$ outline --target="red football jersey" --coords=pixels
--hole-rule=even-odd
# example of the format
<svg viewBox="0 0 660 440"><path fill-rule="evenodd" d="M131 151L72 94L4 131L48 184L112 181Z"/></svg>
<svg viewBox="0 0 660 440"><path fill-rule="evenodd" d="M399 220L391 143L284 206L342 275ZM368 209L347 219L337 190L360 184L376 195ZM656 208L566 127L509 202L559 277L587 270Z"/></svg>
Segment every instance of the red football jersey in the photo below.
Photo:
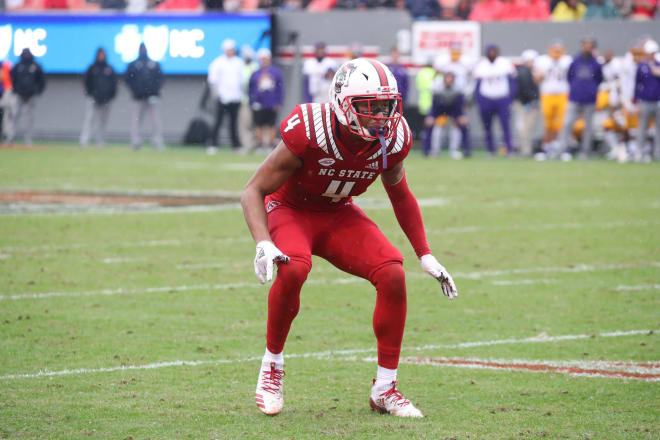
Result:
<svg viewBox="0 0 660 440"><path fill-rule="evenodd" d="M373 183L383 170L382 149L379 141L364 141L364 148L356 154L349 149L349 134L345 131L340 131L330 103L299 104L281 124L280 131L283 142L295 155L302 159L303 165L275 192L266 199L268 211L279 202L293 206L313 210L334 210L352 201L352 196L360 195ZM402 116L393 136L387 140L387 169L390 169L403 160L408 154L412 145L412 136L407 123Z"/></svg>

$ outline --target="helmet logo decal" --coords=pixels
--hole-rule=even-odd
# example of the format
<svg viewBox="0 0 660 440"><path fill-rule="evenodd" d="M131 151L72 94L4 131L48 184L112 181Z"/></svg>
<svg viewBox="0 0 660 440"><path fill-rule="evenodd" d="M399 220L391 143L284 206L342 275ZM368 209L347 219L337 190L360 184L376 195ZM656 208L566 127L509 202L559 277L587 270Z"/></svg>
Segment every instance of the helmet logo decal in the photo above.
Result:
<svg viewBox="0 0 660 440"><path fill-rule="evenodd" d="M348 80L351 74L356 70L357 66L352 63L348 63L339 73L336 80L335 85L335 89L334 89L337 94L341 93L341 88L348 85Z"/></svg>

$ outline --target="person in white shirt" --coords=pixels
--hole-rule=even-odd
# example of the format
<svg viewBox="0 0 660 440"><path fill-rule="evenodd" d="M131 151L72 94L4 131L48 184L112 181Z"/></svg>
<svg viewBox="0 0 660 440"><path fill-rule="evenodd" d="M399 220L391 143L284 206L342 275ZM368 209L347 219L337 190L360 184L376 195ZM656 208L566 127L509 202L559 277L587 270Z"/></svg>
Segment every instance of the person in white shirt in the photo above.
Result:
<svg viewBox="0 0 660 440"><path fill-rule="evenodd" d="M454 89L464 95L468 102L471 98L474 86L472 75L472 70L474 67L474 62L467 54L463 54L461 43L455 42L450 45L449 54L444 54L438 57L434 63L434 68L439 72L448 72L454 74ZM444 82L441 76L435 81L440 91Z"/></svg>
<svg viewBox="0 0 660 440"><path fill-rule="evenodd" d="M236 55L236 44L234 40L228 39L223 41L222 46L224 54L216 58L210 65L208 75L208 81L210 89L217 98L217 106L216 117L211 136L211 144L206 151L210 154L216 154L218 145L218 135L225 113L229 113L231 142L234 149L240 148L241 144L237 127L237 121L243 95L244 71L244 61Z"/></svg>
<svg viewBox="0 0 660 440"><path fill-rule="evenodd" d="M547 54L541 56L535 61L534 68L535 77L539 83L541 111L544 119L544 127L543 148L544 152L552 156L558 154L559 148L557 137L563 126L564 117L568 103L569 84L567 78L567 74L573 58L565 53L564 44L558 41L551 44Z"/></svg>
<svg viewBox="0 0 660 440"><path fill-rule="evenodd" d="M328 97L327 93L322 93L322 89L325 83L325 78L329 70L336 71L337 66L334 60L326 56L326 46L324 42L320 42L315 45L315 54L314 58L307 59L303 65L303 75L304 87L303 94L304 102L319 102L323 103L328 101Z"/></svg>
<svg viewBox="0 0 660 440"><path fill-rule="evenodd" d="M492 129L492 118L497 114L501 124L507 153L512 155L514 151L510 127L510 121L511 105L516 94L514 77L515 71L513 63L509 60L499 56L499 49L494 45L488 45L486 49L486 56L475 67L473 75L476 81L475 90L475 97L484 127L488 151L491 155L495 155L495 150Z"/></svg>

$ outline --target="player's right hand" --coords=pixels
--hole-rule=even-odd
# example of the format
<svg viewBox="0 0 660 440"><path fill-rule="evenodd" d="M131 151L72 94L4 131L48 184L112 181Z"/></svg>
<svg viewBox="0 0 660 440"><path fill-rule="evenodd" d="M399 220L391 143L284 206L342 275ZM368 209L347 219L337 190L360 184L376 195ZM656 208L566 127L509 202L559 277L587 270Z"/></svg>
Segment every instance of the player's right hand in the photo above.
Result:
<svg viewBox="0 0 660 440"><path fill-rule="evenodd" d="M283 254L271 241L263 240L256 244L256 255L254 261L254 267L255 273L261 284L272 281L275 260L276 261L285 263L289 261L289 257Z"/></svg>

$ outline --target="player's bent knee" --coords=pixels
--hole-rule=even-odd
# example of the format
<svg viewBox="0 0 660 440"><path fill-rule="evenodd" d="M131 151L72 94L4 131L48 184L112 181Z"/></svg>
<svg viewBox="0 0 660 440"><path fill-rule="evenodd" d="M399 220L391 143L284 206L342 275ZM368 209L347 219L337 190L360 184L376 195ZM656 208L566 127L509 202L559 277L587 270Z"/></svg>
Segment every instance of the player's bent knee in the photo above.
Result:
<svg viewBox="0 0 660 440"><path fill-rule="evenodd" d="M285 288L292 289L299 289L305 281L311 268L307 263L292 259L288 262L279 264L277 271L277 281L283 283Z"/></svg>
<svg viewBox="0 0 660 440"><path fill-rule="evenodd" d="M379 294L384 294L405 300L406 293L405 280L405 273L402 264L398 263L393 263L384 266L376 270L372 275L372 282L376 288Z"/></svg>

